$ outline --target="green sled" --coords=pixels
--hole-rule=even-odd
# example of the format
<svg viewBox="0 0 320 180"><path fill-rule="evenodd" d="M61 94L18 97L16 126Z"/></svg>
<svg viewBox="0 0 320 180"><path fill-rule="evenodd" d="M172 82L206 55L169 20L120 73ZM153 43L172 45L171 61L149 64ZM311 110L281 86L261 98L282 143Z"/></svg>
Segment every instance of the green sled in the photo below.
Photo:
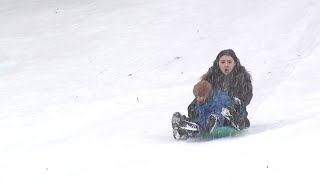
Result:
<svg viewBox="0 0 320 180"><path fill-rule="evenodd" d="M206 134L202 137L205 139L210 139L226 137L230 136L234 136L238 135L241 131L239 131L231 127L224 126L222 127L218 127L213 130L214 131L208 134Z"/></svg>

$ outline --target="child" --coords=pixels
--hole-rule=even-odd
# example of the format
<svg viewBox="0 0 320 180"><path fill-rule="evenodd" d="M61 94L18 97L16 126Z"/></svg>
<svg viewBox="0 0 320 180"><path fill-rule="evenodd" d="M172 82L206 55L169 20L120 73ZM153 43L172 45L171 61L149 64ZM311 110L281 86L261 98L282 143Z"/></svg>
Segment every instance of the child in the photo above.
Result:
<svg viewBox="0 0 320 180"><path fill-rule="evenodd" d="M174 113L172 120L172 126L174 130L173 135L175 139L186 139L190 137L194 137L203 135L206 133L210 133L215 127L219 126L223 126L224 121L224 117L220 113L222 109L224 104L230 104L232 101L225 98L223 99L219 98L219 96L215 97L213 93L211 84L208 81L202 80L196 84L193 89L193 93L195 97L196 102L196 106L194 110L194 119L187 118L186 116L182 115L178 112Z"/></svg>
<svg viewBox="0 0 320 180"><path fill-rule="evenodd" d="M203 134L212 132L216 127L220 127L224 125L224 121L225 119L224 114L221 114L225 108L231 105L232 103L231 99L229 96L225 95L220 91L216 91L212 92L212 88L211 84L207 81L206 80L202 80L196 84L193 91L195 97L196 103L195 109L194 112L194 122L199 125L199 128L200 134Z"/></svg>

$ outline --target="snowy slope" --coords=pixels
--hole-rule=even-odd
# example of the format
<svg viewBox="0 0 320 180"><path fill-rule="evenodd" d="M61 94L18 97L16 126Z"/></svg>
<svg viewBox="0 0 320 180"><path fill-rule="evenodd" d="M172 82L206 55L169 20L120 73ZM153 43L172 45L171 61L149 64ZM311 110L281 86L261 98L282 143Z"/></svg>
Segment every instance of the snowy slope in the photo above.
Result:
<svg viewBox="0 0 320 180"><path fill-rule="evenodd" d="M316 166L320 159L318 143L320 87L319 59L320 55L320 3L314 0L298 1L284 0L280 2L265 0L250 1L180 0L116 0L79 0L53 1L1 0L0 5L0 152L0 180L23 180L118 179L195 179L201 178L224 179L320 179ZM193 98L192 93L193 86L211 65L218 52L231 47L253 76L254 97L248 109L252 127L239 137L219 139L207 142L177 142L172 137L170 119L173 112L178 111L185 113L187 106Z"/></svg>

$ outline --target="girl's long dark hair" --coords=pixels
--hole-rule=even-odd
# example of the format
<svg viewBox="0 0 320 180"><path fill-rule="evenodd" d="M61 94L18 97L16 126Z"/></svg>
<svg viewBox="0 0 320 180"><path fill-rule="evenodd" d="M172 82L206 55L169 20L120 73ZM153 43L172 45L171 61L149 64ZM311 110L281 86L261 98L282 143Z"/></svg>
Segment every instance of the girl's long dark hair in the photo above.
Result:
<svg viewBox="0 0 320 180"><path fill-rule="evenodd" d="M239 73L243 67L240 63L240 61L233 50L231 49L224 49L226 50L222 50L217 56L213 63L213 66L209 68L209 70L205 74L201 76L201 79L204 80L208 81L212 83L213 77L214 75L215 81L216 82L221 82L221 80L224 75L222 71L220 70L219 65L219 61L221 57L225 55L230 56L234 59L236 65L235 66L230 75L233 76ZM214 86L216 86L215 84Z"/></svg>

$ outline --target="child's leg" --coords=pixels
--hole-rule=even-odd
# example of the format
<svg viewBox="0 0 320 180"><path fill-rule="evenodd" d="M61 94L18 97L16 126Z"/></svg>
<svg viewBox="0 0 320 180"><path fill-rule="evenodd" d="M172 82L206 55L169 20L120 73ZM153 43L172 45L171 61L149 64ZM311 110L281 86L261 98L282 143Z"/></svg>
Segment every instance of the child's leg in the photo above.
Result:
<svg viewBox="0 0 320 180"><path fill-rule="evenodd" d="M222 108L222 112L221 113L225 118L225 122L224 124L234 127L235 129L240 130L250 127L250 121L245 117L241 116L233 107L229 106L228 108Z"/></svg>
<svg viewBox="0 0 320 180"><path fill-rule="evenodd" d="M185 116L178 112L177 112L173 114L172 119L173 137L178 140L184 140L189 138L190 137L195 137L199 135L200 130L199 125L195 124L197 123L189 122Z"/></svg>

